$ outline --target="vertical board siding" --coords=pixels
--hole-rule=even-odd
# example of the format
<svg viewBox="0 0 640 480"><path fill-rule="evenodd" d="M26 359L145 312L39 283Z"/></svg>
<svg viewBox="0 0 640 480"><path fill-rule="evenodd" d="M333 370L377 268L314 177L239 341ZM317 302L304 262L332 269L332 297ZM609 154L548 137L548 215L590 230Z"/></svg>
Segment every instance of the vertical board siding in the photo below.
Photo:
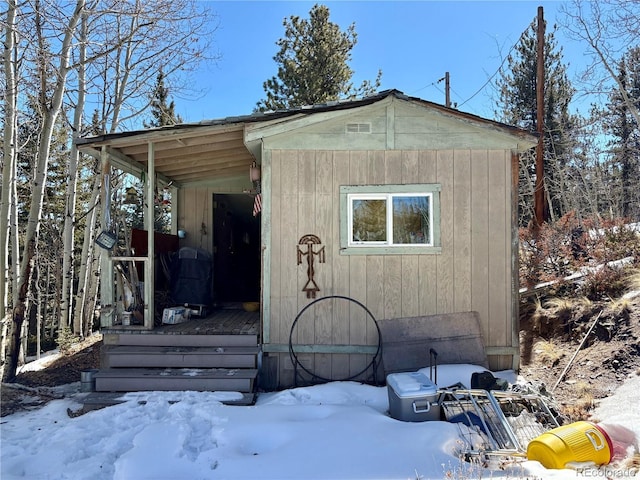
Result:
<svg viewBox="0 0 640 480"><path fill-rule="evenodd" d="M489 346L510 345L511 335L511 216L510 152L481 150L333 151L273 150L271 154L271 184L269 188L272 209L271 216L270 325L271 343L287 344L293 319L310 301L302 290L306 279L306 258L297 266L297 242L302 235L313 234L319 237L325 249L326 263L321 264L315 259L315 278L320 290L318 296L340 295L350 297L364 304L376 319L426 315L474 310L479 312L485 344ZM340 211L339 198L341 185L406 184L413 183L440 183L440 214L441 253L432 255L340 255ZM378 340L375 325L361 307L345 300L323 300L306 311L295 332L294 341L298 343L325 345L376 345ZM304 355L304 362L319 375L328 378L346 378L363 369L371 360L369 355L317 354ZM287 354L281 354L281 382L292 376L292 366Z"/></svg>
<svg viewBox="0 0 640 480"><path fill-rule="evenodd" d="M437 313L437 283L436 279L437 269L437 255L420 255L418 260L419 264L419 294L420 312L425 315L428 315ZM438 183L437 170L437 156L435 151L419 151L417 178L418 183Z"/></svg>
<svg viewBox="0 0 640 480"><path fill-rule="evenodd" d="M354 299L364 304L366 303L366 288L367 282L366 259L365 255L358 258L351 258L349 266L349 296ZM356 345L362 345L366 344L367 336L367 322L366 313L358 304L352 303L349 306L349 335L347 344ZM364 185L369 183L369 159L367 151L353 151L350 156L350 184ZM365 365L363 355L350 355L349 360L349 376L363 369Z"/></svg>
<svg viewBox="0 0 640 480"><path fill-rule="evenodd" d="M384 307L385 291L383 283L379 281L371 281L366 283L366 300L365 305L376 321L384 318ZM367 278L379 279L384 277L384 258L381 256L367 256L366 262ZM367 344L371 345L376 343L378 339L378 334L375 325L369 320L367 323Z"/></svg>
<svg viewBox="0 0 640 480"><path fill-rule="evenodd" d="M453 247L454 251L453 256L454 286L453 311L460 312L471 310L471 208L471 167L470 163L471 155L469 150L454 151L453 166L453 203L454 216Z"/></svg>
<svg viewBox="0 0 640 480"><path fill-rule="evenodd" d="M471 206L471 229L472 233L471 252L471 275L472 279L471 290L471 305L473 310L478 312L483 332L489 332L489 259L488 255L491 236L491 227L487 193L489 189L489 180L488 155L486 151L472 152L471 165L471 189L472 193Z"/></svg>
<svg viewBox="0 0 640 480"><path fill-rule="evenodd" d="M281 303L283 295L282 288L282 275L271 275L268 282L270 290L269 295L270 312L269 313L269 333L266 337L272 342L279 343L283 343L285 339L285 335L281 332L281 320L283 316ZM270 264L277 269L284 261L281 242L278 240L283 237L281 231L283 226L281 210L282 199L282 195L270 195L269 198L271 208L269 213L271 221L269 226L271 238L267 254L270 255ZM281 192L282 161L279 152L272 152L270 164L271 176L271 190ZM266 244L263 238L262 243Z"/></svg>
<svg viewBox="0 0 640 480"><path fill-rule="evenodd" d="M491 213L491 226L488 256L491 260L489 266L489 330L485 339L485 344L490 346L497 345L510 345L510 329L505 328L506 324L507 313L510 309L510 297L508 305L505 300L506 292L510 291L510 279L507 275L511 259L510 254L510 203L506 205L504 185L511 180L507 174L503 152L489 152L489 175L488 208ZM505 343L509 335L509 343Z"/></svg>
<svg viewBox="0 0 640 480"><path fill-rule="evenodd" d="M513 344L513 335L512 322L519 320L513 318L513 300L512 291L517 292L517 288L512 290L513 285L512 280L512 229L514 228L512 224L512 195L509 187L503 190L505 208L504 212L505 232L505 254L504 287L502 292L504 301L505 310L503 320L504 336L500 337L499 345L506 345ZM496 157L502 155L504 163L503 167L504 173L504 181L506 185L510 185L512 180L511 167L511 153L506 151L494 151ZM506 360L506 355L502 360ZM517 341L515 345L520 344Z"/></svg>
<svg viewBox="0 0 640 480"><path fill-rule="evenodd" d="M383 285L384 291L384 319L392 318L401 316L401 309L402 293L401 289L402 261L402 256L396 255L383 256L384 271L383 272L383 278L374 280L379 282Z"/></svg>
<svg viewBox="0 0 640 480"><path fill-rule="evenodd" d="M284 342L288 342L291 326L299 310L298 285L297 246L298 238L298 204L299 200L298 189L298 151L282 151L281 156L281 179L280 183L282 189L279 193L282 198L280 215L282 224L280 231L282 236L272 242L279 242L282 250L282 260L278 267L279 275L281 275L281 287L282 303L280 332L281 338ZM297 336L293 339L298 341Z"/></svg>
<svg viewBox="0 0 640 480"><path fill-rule="evenodd" d="M321 244L317 249L324 248L325 264L317 263L315 277L320 289L318 297L327 296L326 286L331 284L331 269L327 267L331 262L332 250L326 246L327 241L333 237L332 226L332 217L331 213L333 209L332 182L332 165L330 152L322 151L317 151L315 155L315 184L316 206L314 218L314 233L320 238ZM333 318L332 302L323 301L316 304L315 309L314 335L316 344L331 344L331 322L327 320ZM314 361L315 372L322 377L331 378L332 363L331 354L314 354Z"/></svg>
<svg viewBox="0 0 640 480"><path fill-rule="evenodd" d="M436 299L436 313L448 313L453 312L453 259L455 254L454 247L454 229L455 213L454 208L453 171L454 167L453 158L453 150L437 151L437 179L441 186L441 232L442 254L436 257L436 271L435 276L437 280Z"/></svg>
<svg viewBox="0 0 640 480"><path fill-rule="evenodd" d="M350 257L339 255L337 251L339 247L339 236L340 210L337 204L333 212L333 237L327 240L327 248L333 250L331 267L333 274L333 285L327 287L332 295L352 296L349 290L350 278L349 267ZM349 335L349 304L345 301L335 301L334 306L334 316L331 320L332 324L332 343L337 344L344 344ZM341 185L350 183L350 173L349 151L334 152L333 159L334 172L333 177L333 194L337 203ZM341 371L339 376L346 376L347 371ZM344 360L346 357L335 357Z"/></svg>
<svg viewBox="0 0 640 480"><path fill-rule="evenodd" d="M292 199L292 205L297 207L298 227L291 230L289 236L293 235L295 246L291 253L295 257L297 285L298 306L308 304L308 294L303 290L308 282L308 259L305 255L301 257L301 264L297 263L298 248L307 253L307 246L299 245L299 241L304 235L317 234L315 227L316 170L315 157L315 151L303 151L298 154L297 162L298 182L299 187L297 201ZM298 323L296 331L298 344L315 344L314 326L317 313L317 306L308 310ZM311 258L315 265L317 265L317 259ZM313 246L312 251L317 251L317 247Z"/></svg>

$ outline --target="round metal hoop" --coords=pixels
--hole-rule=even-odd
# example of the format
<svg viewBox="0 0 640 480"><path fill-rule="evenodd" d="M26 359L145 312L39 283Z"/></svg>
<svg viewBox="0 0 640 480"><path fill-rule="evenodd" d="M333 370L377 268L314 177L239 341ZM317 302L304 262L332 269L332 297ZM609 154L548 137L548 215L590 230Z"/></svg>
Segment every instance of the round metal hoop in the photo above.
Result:
<svg viewBox="0 0 640 480"><path fill-rule="evenodd" d="M316 299L311 302L302 308L294 320L290 330L289 341L289 354L294 367L294 382L297 382L297 371L298 367L313 378L326 382L341 381L347 381L352 380L365 373L371 367L373 368L372 377L375 383L376 369L378 363L378 359L381 355L382 346L380 329L375 318L368 308L360 302L350 297L338 295L331 295ZM375 325L378 336L377 350L369 363L359 372L346 378L338 379L331 379L323 377L311 371L299 362L297 355L293 347L293 332L299 320L307 309L319 302L327 299L342 299L354 303L364 309Z"/></svg>

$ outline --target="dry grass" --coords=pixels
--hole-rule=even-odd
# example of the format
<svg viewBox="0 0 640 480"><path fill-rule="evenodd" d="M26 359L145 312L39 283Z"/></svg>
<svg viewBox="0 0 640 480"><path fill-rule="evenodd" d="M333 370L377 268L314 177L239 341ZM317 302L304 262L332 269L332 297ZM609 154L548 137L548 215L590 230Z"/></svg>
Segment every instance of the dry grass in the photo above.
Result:
<svg viewBox="0 0 640 480"><path fill-rule="evenodd" d="M630 312L632 307L632 303L631 299L622 297L617 299L613 300L609 303L609 307L614 313L614 314L618 315Z"/></svg>
<svg viewBox="0 0 640 480"><path fill-rule="evenodd" d="M535 307L535 309L533 315L532 313L532 318L543 316L545 312L541 302L540 298L536 298L535 303L534 301Z"/></svg>
<svg viewBox="0 0 640 480"><path fill-rule="evenodd" d="M548 309L553 311L555 315L559 315L571 312L576 305L576 301L574 299L566 297L555 297L550 299L545 302L545 307Z"/></svg>
<svg viewBox="0 0 640 480"><path fill-rule="evenodd" d="M631 273L627 279L627 285L629 290L632 291L640 291L640 270L635 269Z"/></svg>
<svg viewBox="0 0 640 480"><path fill-rule="evenodd" d="M588 383L583 381L579 381L574 385L574 389L577 395L581 397L585 397L590 396L593 398L591 385Z"/></svg>
<svg viewBox="0 0 640 480"><path fill-rule="evenodd" d="M594 407L594 402L595 398L592 392L592 387L586 382L578 382L573 386L578 399L572 403L563 407L563 413L573 420L579 420L590 417L589 416Z"/></svg>
<svg viewBox="0 0 640 480"><path fill-rule="evenodd" d="M594 302L586 296L578 297L575 301L575 306L579 308L581 308L585 310L590 310L594 307Z"/></svg>
<svg viewBox="0 0 640 480"><path fill-rule="evenodd" d="M558 363L563 356L563 355L559 350L557 345L552 341L542 340L537 342L534 349L537 358L540 362L553 365Z"/></svg>

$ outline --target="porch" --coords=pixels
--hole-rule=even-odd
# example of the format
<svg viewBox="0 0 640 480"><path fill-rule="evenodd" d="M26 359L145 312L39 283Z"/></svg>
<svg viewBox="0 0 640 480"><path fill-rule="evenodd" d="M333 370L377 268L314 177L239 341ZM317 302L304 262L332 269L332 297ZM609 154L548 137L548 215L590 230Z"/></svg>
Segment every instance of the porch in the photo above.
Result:
<svg viewBox="0 0 640 480"><path fill-rule="evenodd" d="M188 320L174 324L163 324L149 330L142 325L132 325L128 326L116 325L109 327L102 327L101 331L104 335L126 333L138 333L146 335L161 335L168 334L179 335L183 334L204 335L259 335L260 329L260 311L253 312L245 310L241 302L228 303L205 312L205 316L193 316Z"/></svg>
<svg viewBox="0 0 640 480"><path fill-rule="evenodd" d="M103 347L100 370L94 374L96 392L169 391L187 390L200 391L229 391L242 393L244 403L252 403L256 387L261 354L259 337L260 327L260 312L245 311L240 304L231 304L213 310L205 316L192 318L177 324L162 325L150 330L140 325L123 326L119 325L102 329L103 337Z"/></svg>

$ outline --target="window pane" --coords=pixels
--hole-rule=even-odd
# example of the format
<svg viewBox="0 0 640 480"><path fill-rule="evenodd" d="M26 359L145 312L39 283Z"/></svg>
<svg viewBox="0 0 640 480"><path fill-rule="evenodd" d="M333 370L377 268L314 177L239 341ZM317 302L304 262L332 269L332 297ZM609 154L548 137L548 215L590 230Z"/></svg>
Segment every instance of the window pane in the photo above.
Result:
<svg viewBox="0 0 640 480"><path fill-rule="evenodd" d="M393 196L393 244L431 244L430 196Z"/></svg>
<svg viewBox="0 0 640 480"><path fill-rule="evenodd" d="M353 212L353 217L352 236L353 242L386 242L387 237L386 232L386 200L382 199L354 199L352 204Z"/></svg>

